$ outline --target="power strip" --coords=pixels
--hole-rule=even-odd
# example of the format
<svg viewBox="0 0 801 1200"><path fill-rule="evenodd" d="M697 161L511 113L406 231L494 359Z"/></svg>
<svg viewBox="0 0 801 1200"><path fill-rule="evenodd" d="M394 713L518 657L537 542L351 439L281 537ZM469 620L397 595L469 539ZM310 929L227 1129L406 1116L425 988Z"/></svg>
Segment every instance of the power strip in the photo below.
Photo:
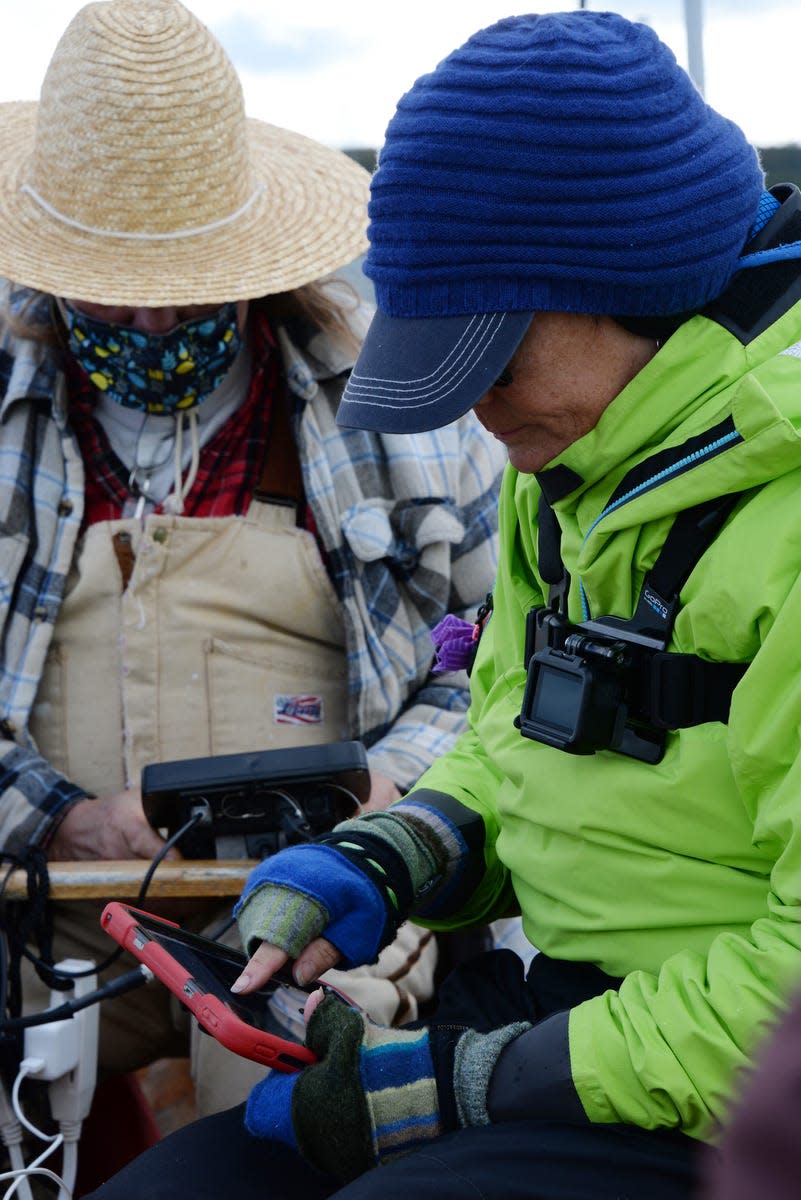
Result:
<svg viewBox="0 0 801 1200"><path fill-rule="evenodd" d="M24 1028L23 1053L10 1101L3 1086L0 1090L0 1133L9 1153L12 1169L0 1178L17 1178L5 1194L17 1193L21 1200L33 1200L30 1184L32 1175L46 1175L59 1185L58 1200L68 1200L73 1190L77 1172L78 1146L83 1121L90 1110L96 1082L99 1022L99 1005L91 1002L68 1017ZM26 1077L49 1083L50 1110L59 1127L58 1134L46 1134L27 1119L19 1107L19 1087ZM49 1008L58 1009L67 1000L77 1001L96 990L96 974L93 961L66 959L54 965L63 974L76 976L68 992L52 990ZM49 1145L34 1161L25 1164L22 1147L22 1123L33 1134ZM40 1164L59 1147L62 1151L61 1175L57 1175Z"/></svg>
<svg viewBox="0 0 801 1200"><path fill-rule="evenodd" d="M53 1080L49 1089L52 1116L62 1127L65 1123L82 1122L88 1114L94 1093L97 1073L99 1023L99 1004L95 1003L75 1013L68 1023L78 1023L78 1051L76 1064ZM75 979L71 993L72 998L77 999L95 990L97 986L97 976L93 973ZM69 958L56 963L57 970L66 974L77 974L91 969L95 964L90 961ZM51 995L51 1007L61 1003L70 993L53 991Z"/></svg>

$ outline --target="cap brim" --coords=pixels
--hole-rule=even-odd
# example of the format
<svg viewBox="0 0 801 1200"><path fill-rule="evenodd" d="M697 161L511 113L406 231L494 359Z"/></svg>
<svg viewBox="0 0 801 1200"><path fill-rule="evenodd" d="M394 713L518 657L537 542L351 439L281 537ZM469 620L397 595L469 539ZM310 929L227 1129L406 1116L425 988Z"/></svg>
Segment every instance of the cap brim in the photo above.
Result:
<svg viewBox="0 0 801 1200"><path fill-rule="evenodd" d="M532 319L532 312L487 313L454 316L402 318L389 316L379 311L374 317L338 408L337 423L342 426L392 433L424 432L445 426L472 408L495 382L518 347Z"/></svg>

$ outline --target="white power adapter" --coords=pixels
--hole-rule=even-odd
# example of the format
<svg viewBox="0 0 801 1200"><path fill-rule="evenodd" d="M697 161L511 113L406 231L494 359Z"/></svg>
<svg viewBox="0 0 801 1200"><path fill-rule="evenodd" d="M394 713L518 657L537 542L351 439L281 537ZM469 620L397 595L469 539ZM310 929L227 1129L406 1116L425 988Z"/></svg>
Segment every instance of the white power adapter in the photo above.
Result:
<svg viewBox="0 0 801 1200"><path fill-rule="evenodd" d="M78 1025L73 1017L26 1028L24 1034L24 1055L23 1064L27 1069L27 1074L41 1080L54 1080L75 1068L78 1064L80 1039Z"/></svg>

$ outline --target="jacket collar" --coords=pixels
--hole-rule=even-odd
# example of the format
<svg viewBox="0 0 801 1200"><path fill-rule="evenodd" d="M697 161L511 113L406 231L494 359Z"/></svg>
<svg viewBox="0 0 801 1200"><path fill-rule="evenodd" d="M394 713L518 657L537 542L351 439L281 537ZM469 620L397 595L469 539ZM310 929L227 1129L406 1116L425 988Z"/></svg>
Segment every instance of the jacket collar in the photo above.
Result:
<svg viewBox="0 0 801 1200"><path fill-rule="evenodd" d="M643 501L649 510L669 512L726 491L759 484L801 464L801 359L787 350L801 340L801 302L747 347L715 321L699 315L682 326L607 408L595 428L569 447L537 479L550 502L568 511L581 505L584 496L595 513L629 492L638 515ZM770 379L797 374L797 382L777 395ZM657 490L664 496L659 500L643 498ZM748 448L759 441L759 454ZM777 372L775 360L781 356L782 364ZM629 516L614 519L628 523Z"/></svg>

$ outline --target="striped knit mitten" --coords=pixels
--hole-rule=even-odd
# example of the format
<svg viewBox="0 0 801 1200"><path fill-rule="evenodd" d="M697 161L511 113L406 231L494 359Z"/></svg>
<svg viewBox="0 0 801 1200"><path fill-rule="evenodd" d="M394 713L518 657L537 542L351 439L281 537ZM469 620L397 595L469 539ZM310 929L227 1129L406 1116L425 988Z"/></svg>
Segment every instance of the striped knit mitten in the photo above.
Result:
<svg viewBox="0 0 801 1200"><path fill-rule="evenodd" d="M354 1179L369 1168L403 1154L438 1136L442 1131L436 1083L427 1029L401 1030L380 1027L335 997L327 997L316 1009L308 1022L306 1044L318 1055L319 1062L294 1076L273 1072L255 1087L247 1103L246 1126L254 1136L277 1139L297 1148L306 1160L318 1169L343 1181Z"/></svg>

